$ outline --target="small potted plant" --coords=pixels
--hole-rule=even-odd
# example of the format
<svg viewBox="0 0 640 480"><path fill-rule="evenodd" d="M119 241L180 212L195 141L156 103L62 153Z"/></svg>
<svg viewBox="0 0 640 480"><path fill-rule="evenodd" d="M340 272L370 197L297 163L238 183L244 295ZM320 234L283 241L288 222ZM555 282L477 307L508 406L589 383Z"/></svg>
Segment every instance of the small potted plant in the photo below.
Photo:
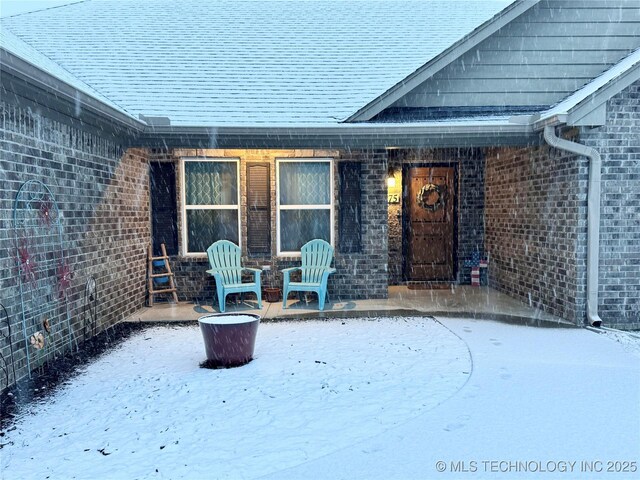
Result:
<svg viewBox="0 0 640 480"><path fill-rule="evenodd" d="M277 277L277 271L273 269L270 265L268 270L263 270L263 280L264 284L263 291L263 298L266 302L273 303L279 302L281 298L281 289L278 282Z"/></svg>

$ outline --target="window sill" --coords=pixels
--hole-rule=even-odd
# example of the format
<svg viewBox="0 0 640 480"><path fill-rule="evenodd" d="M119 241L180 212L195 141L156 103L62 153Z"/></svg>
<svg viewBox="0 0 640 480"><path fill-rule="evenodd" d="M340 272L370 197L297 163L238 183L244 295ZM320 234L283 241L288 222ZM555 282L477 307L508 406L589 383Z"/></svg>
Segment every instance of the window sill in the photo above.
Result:
<svg viewBox="0 0 640 480"><path fill-rule="evenodd" d="M276 255L277 260L287 261L300 260L301 257L301 253L288 252L284 253L280 253Z"/></svg>
<svg viewBox="0 0 640 480"><path fill-rule="evenodd" d="M206 253L189 253L187 254L179 254L176 256L179 261L208 261L208 258Z"/></svg>

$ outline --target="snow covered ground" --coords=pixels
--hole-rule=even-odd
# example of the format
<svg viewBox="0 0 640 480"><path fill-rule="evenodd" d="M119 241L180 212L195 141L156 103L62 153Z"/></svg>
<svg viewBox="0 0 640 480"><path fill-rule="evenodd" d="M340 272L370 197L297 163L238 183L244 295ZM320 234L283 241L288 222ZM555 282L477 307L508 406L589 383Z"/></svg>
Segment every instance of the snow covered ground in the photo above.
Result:
<svg viewBox="0 0 640 480"><path fill-rule="evenodd" d="M154 327L136 336L85 368L81 374L43 403L31 405L1 441L9 443L0 451L3 478L171 478L267 478L271 479L404 478L637 478L640 459L640 349L635 338L621 340L581 329L543 329L464 319L382 318L270 323L260 325L254 361L241 368L209 371L198 367L205 354L198 327Z"/></svg>

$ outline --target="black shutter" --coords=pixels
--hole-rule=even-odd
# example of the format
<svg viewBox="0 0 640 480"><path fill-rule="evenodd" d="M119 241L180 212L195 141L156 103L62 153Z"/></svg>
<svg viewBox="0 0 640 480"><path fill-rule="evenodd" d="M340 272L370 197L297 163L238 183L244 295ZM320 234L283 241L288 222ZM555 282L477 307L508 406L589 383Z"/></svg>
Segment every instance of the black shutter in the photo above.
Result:
<svg viewBox="0 0 640 480"><path fill-rule="evenodd" d="M361 252L361 185L360 180L361 164L358 162L339 162L340 195L339 202L340 207L339 218L339 251L345 253L356 253Z"/></svg>
<svg viewBox="0 0 640 480"><path fill-rule="evenodd" d="M270 221L271 217L270 204L270 165L267 163L249 163L247 166L247 251L250 256L259 256L270 255L271 251L271 234Z"/></svg>
<svg viewBox="0 0 640 480"><path fill-rule="evenodd" d="M153 249L154 255L161 255L160 246L164 242L168 255L176 255L178 251L177 214L176 181L176 174L174 162L150 162L150 190L152 237Z"/></svg>

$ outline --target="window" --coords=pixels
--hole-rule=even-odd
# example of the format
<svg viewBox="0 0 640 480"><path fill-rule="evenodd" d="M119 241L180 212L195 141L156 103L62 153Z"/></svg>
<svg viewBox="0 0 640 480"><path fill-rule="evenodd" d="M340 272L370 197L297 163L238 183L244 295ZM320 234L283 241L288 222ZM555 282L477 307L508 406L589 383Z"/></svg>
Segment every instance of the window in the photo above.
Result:
<svg viewBox="0 0 640 480"><path fill-rule="evenodd" d="M183 218L183 242L185 254L195 254L204 253L211 244L219 240L227 240L239 244L240 219L239 214L239 164L238 160L216 159L183 159L182 166L183 187L182 192Z"/></svg>
<svg viewBox="0 0 640 480"><path fill-rule="evenodd" d="M293 160L278 160L277 167L278 188L277 197L277 214L278 254L299 254L301 247L307 242L313 239L323 239L333 245L333 186L332 163L330 159L321 159L306 160L297 159Z"/></svg>

